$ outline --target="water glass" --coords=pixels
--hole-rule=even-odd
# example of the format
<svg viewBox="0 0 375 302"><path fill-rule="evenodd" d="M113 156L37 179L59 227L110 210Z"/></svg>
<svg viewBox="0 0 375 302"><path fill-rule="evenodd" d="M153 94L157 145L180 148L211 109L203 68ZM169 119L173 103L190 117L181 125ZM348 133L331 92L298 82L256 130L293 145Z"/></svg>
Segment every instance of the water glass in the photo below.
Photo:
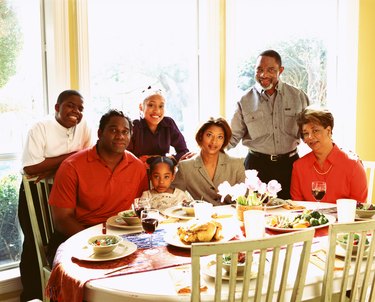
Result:
<svg viewBox="0 0 375 302"><path fill-rule="evenodd" d="M266 224L265 217L265 212L261 210L248 210L243 213L244 215L244 222L246 238L249 239L260 239L264 237L265 235L265 228Z"/></svg>
<svg viewBox="0 0 375 302"><path fill-rule="evenodd" d="M213 204L206 202L197 202L195 203L194 204L194 210L195 216L197 219L204 220L210 220L212 215L213 208Z"/></svg>
<svg viewBox="0 0 375 302"><path fill-rule="evenodd" d="M336 203L337 207L337 214L338 222L342 223L355 222L356 208L357 201L353 199L337 199Z"/></svg>

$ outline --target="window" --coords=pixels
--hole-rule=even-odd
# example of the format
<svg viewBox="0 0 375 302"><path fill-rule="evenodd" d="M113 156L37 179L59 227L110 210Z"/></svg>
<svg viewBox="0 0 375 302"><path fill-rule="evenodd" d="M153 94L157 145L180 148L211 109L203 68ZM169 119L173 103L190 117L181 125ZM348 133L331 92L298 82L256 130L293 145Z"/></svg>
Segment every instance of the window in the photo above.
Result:
<svg viewBox="0 0 375 302"><path fill-rule="evenodd" d="M339 145L354 149L355 145L355 101L356 81L352 76L356 74L356 34L357 24L356 15L358 11L358 1L324 0L285 0L281 1L271 0L227 0L227 88L227 101L226 105L227 117L231 117L235 108L235 104L250 86L254 85L254 69L256 58L261 51L268 49L274 49L280 53L285 69L281 77L286 82L302 89L306 92L312 103L320 104L331 109L335 117L334 139ZM346 74L349 78L344 80L341 74ZM343 96L341 91L345 91L347 96Z"/></svg>
<svg viewBox="0 0 375 302"><path fill-rule="evenodd" d="M43 90L43 85L40 19L40 1L31 1L13 0L0 2L0 51L1 55L0 62L0 129L0 142L0 190L0 268L19 262L22 245L22 237L17 219L18 191L20 183L20 167L19 162L25 131L33 120L40 117L44 113Z"/></svg>
<svg viewBox="0 0 375 302"><path fill-rule="evenodd" d="M190 126L199 123L196 109L198 105L198 87L197 28L197 9L195 1L153 0L111 0L103 2L102 0L91 0L87 2L88 12L88 43L90 93L92 102L92 109L87 104L86 109L94 111L93 117L97 124L102 114L110 108L122 109L134 119L139 117L139 105L142 101L141 92L150 85L162 89L166 96L166 115L173 117L180 129L188 137L193 137L196 128Z"/></svg>
<svg viewBox="0 0 375 302"><path fill-rule="evenodd" d="M91 0L87 2L87 29L88 43L80 55L89 58L88 68L82 71L88 72L89 94L93 102L94 121L109 107L121 108L134 118L138 118L139 93L148 85L158 85L167 92L167 114L174 118L184 134L190 148L195 145L194 134L199 122L210 116L219 116L220 86L220 59L224 54L226 62L225 115L230 120L237 101L247 88L253 84L253 66L258 52L273 47L281 53L285 67L283 77L285 81L303 89L313 102L328 106L335 114L336 141L340 144L354 148L355 138L355 82L354 78L356 67L356 37L358 1L330 0L287 0L283 1L267 0L227 0L225 7L226 40L225 49L220 49L220 27L223 21L219 13L223 8L219 1L204 1L188 0L176 2L172 0L110 1ZM348 75L347 79L338 75L343 72ZM346 98L342 94L342 90L346 90Z"/></svg>

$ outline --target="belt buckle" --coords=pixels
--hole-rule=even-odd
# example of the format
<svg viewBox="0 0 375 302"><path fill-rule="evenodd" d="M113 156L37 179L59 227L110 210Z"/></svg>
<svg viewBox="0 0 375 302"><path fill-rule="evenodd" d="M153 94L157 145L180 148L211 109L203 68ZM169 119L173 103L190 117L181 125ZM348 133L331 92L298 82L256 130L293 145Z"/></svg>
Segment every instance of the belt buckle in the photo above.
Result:
<svg viewBox="0 0 375 302"><path fill-rule="evenodd" d="M277 161L278 155L270 155L270 160L273 161Z"/></svg>

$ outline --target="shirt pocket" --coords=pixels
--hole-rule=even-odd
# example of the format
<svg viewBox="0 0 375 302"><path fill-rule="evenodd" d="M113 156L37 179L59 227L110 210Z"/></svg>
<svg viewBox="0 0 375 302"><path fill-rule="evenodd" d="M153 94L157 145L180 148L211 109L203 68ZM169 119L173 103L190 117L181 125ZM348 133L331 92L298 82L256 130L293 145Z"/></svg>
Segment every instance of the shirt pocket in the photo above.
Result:
<svg viewBox="0 0 375 302"><path fill-rule="evenodd" d="M244 120L248 130L251 140L255 140L256 139L267 135L268 133L268 126L264 112L260 111L253 111L255 112L251 112L247 113L244 117Z"/></svg>
<svg viewBox="0 0 375 302"><path fill-rule="evenodd" d="M284 109L284 128L285 132L292 136L296 137L300 137L298 135L298 130L297 119L299 112L293 109L287 108L288 109Z"/></svg>

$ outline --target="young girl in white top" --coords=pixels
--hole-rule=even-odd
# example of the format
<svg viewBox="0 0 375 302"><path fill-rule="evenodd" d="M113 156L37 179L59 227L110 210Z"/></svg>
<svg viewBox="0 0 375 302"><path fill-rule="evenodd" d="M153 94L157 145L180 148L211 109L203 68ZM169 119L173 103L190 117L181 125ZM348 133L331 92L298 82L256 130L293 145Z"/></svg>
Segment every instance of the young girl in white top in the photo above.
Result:
<svg viewBox="0 0 375 302"><path fill-rule="evenodd" d="M149 174L153 189L144 191L141 198L146 198L150 199L150 204L151 208L155 208L160 210L164 210L170 207L183 204L181 203L184 202L190 203L193 200L189 193L176 188L171 187L171 184L174 179L175 175L175 166L173 161L169 158L165 156L155 157L150 164L150 169Z"/></svg>

